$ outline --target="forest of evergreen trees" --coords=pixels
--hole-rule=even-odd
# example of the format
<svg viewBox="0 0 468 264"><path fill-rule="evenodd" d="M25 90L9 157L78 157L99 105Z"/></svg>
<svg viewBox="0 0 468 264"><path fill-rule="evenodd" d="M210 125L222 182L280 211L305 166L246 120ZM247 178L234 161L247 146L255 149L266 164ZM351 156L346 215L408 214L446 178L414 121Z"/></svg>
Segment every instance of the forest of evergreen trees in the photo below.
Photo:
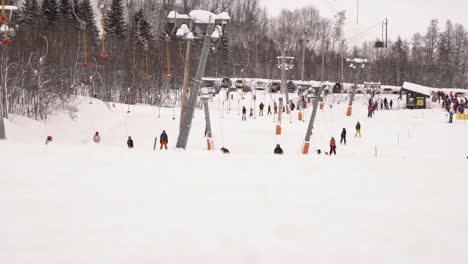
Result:
<svg viewBox="0 0 468 264"><path fill-rule="evenodd" d="M168 25L167 14L173 10L187 14L192 10L199 9L209 10L215 13L228 12L232 18L219 43L210 53L205 76L222 77L249 77L279 79L276 58L284 47L288 55L296 57L294 70L289 73L289 79L341 81L341 67L342 57L363 57L371 60L360 81L378 81L390 85L401 85L405 80L434 87L467 87L468 81L466 72L468 37L464 26L447 20L443 26L436 20L428 21L429 25L425 33L417 33L409 40L404 39L390 40L387 48L377 50L371 42L358 43L355 38L348 44L344 30L346 12L339 12L332 18L323 18L317 8L310 6L294 10L283 10L277 17L270 17L265 9L260 6L259 0L50 0L24 0L16 20L19 26L15 36L8 47L2 47L0 71L0 99L4 116L14 113L42 119L55 109L65 106L72 95L88 95L92 93L98 98L108 101L135 103L160 104L171 91L182 87L185 53L185 43L175 37L174 30ZM202 30L197 29L198 37L193 43L190 70L193 79L202 43ZM352 82L352 72L345 66L343 82ZM102 58L103 49L102 35L105 31L105 52L108 58ZM169 69L173 75L169 81L163 75ZM322 73L322 52L325 66ZM145 69L148 56L148 75ZM166 42L166 34L170 35L170 41Z"/></svg>

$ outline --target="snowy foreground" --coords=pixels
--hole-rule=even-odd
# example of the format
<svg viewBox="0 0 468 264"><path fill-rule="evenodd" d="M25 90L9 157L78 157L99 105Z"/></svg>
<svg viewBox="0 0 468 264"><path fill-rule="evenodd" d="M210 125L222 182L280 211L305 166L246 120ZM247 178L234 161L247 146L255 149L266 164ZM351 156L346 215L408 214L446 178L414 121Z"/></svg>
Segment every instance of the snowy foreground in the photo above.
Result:
<svg viewBox="0 0 468 264"><path fill-rule="evenodd" d="M333 107L319 112L310 148L326 150L331 135L338 141L342 127L348 129L348 145L338 145L338 155L331 157L314 153L304 156L300 154L307 123L297 121L297 113L285 118L282 137L275 136L273 117L260 117L242 122L235 99L228 114L219 97L211 102L214 140L217 149L223 145L230 149L231 155L207 151L204 136L204 119L202 111L196 113L187 151L175 151L179 109L159 109L148 106L131 106L131 112L127 114L127 106L107 104L99 101L89 104L87 98L79 98L75 107L56 113L45 122L38 122L14 115L7 123L8 140L0 143L0 263L11 264L177 263L192 264L249 263L253 264L316 263L412 263L468 263L468 178L466 172L468 168L468 122L456 120L454 124L446 124L446 114L437 108L423 111L396 110L378 111L373 119L367 119L365 98L357 99L352 117L345 117L345 102L335 98ZM169 135L170 151L152 150L154 138L165 129ZM271 154L277 142L282 145L286 155L280 157ZM359 120L362 124L362 138L354 138L354 125ZM135 139L135 149L130 151L124 145L129 134ZM95 130L102 134L102 142L98 146L91 142ZM257 103L271 101L270 95L257 95ZM44 142L47 135L54 135L54 144L45 147ZM250 108L250 96L239 102Z"/></svg>

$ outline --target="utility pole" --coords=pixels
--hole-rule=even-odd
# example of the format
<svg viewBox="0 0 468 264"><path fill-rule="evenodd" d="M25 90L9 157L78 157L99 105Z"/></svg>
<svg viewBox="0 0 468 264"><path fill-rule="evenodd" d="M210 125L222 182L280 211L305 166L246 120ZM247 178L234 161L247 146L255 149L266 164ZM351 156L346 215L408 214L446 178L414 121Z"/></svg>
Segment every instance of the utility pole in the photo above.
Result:
<svg viewBox="0 0 468 264"><path fill-rule="evenodd" d="M285 59L285 49L284 47L282 51L281 64L281 84L279 101L278 118L278 125L281 126L282 117L283 103L283 98L282 94L285 93L287 97L286 77L285 74L286 57Z"/></svg>
<svg viewBox="0 0 468 264"><path fill-rule="evenodd" d="M367 63L367 59L354 58L353 60L347 59L347 63L348 61L350 63L350 67L353 71L353 80L354 78L353 84L352 95L351 93L350 100L348 106L346 115L351 117L352 113L352 106L357 88L357 84L361 70L361 69L365 68L365 66Z"/></svg>
<svg viewBox="0 0 468 264"><path fill-rule="evenodd" d="M344 82L344 47L345 41L343 38L342 42L341 51L341 87L343 90Z"/></svg>
<svg viewBox="0 0 468 264"><path fill-rule="evenodd" d="M203 83L203 77L205 69L210 47L211 41L211 36L214 30L215 25L213 20L211 16L210 16L204 41L201 55L197 69L195 80L195 84L189 96L187 104L187 108L184 113L182 125L177 142L176 147L184 149L186 148L190 131L192 125L192 121L199 92Z"/></svg>
<svg viewBox="0 0 468 264"><path fill-rule="evenodd" d="M3 98L3 94L4 93L0 92L0 140L4 140L6 139L6 135L4 122L4 118L5 118L7 113L5 114L4 115L4 111L6 111L8 102L7 101L7 94L5 91L5 98ZM5 71L4 78L4 82L5 86L4 89L6 92L7 78L7 74L8 68L7 64L8 58L7 49L5 48L4 56L4 60L5 64L4 67Z"/></svg>
<svg viewBox="0 0 468 264"><path fill-rule="evenodd" d="M319 103L321 99L322 98L320 98L325 86L323 84L321 87L317 87L311 88L315 90L314 91L315 96L313 104L313 111L309 121L309 123L306 134L303 149L303 154L308 154L310 146L310 140L312 133L313 128L316 115Z"/></svg>
<svg viewBox="0 0 468 264"><path fill-rule="evenodd" d="M322 54L321 70L321 81L322 85L324 81L324 74L325 58L325 50L324 52L325 46L323 38L322 40L322 52L321 56Z"/></svg>
<svg viewBox="0 0 468 264"><path fill-rule="evenodd" d="M357 0L357 24L359 24L359 0Z"/></svg>
<svg viewBox="0 0 468 264"><path fill-rule="evenodd" d="M306 47L305 42L306 44L306 39L304 36L304 39L302 41L302 57L301 74L301 81L304 81L305 67L305 57Z"/></svg>
<svg viewBox="0 0 468 264"><path fill-rule="evenodd" d="M191 44L191 40L187 38L187 43L185 60L184 73L183 88L182 88L181 109L180 118L179 131L182 127L183 122L182 122L186 108L186 105L187 97L189 93L189 66L190 62ZM192 23L190 23L189 30L192 31Z"/></svg>

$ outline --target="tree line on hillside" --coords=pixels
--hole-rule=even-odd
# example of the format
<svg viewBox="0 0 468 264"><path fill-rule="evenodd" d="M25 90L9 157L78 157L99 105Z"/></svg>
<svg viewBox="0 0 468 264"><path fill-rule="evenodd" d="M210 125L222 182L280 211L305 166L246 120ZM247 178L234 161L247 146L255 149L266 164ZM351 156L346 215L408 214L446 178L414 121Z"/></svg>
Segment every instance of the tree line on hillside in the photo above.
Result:
<svg viewBox="0 0 468 264"><path fill-rule="evenodd" d="M401 85L404 80L437 87L464 87L467 81L466 68L468 45L467 34L462 25L447 22L443 31L439 29L438 20L432 20L426 34L415 34L410 41L399 39L389 42L388 48L377 50L370 41L354 47L345 38L344 26L347 14L342 10L332 18L323 17L317 8L309 6L293 10L282 10L277 17L270 17L258 0L98 0L94 2L87 0L24 0L17 18L18 30L10 45L2 48L0 71L0 103L5 117L10 113L20 114L38 119L46 118L48 113L60 107L66 107L69 98L75 95L91 95L106 101L129 103L163 104L168 96L175 95L182 85L185 59L185 42L177 38L167 20L167 14L173 10L187 15L191 10L202 9L216 13L227 12L231 17L218 44L210 51L205 76L222 77L249 77L279 79L280 75L277 66L277 58L284 50L286 55L295 57L295 68L287 74L289 79L306 80L353 81L353 74L346 65L342 73L342 58L355 57L366 57L371 61L360 80L377 81L392 85ZM190 79L194 76L201 50L203 29L194 30L197 38L193 41L190 62ZM163 77L167 71L171 72L171 79ZM102 53L106 53L109 57L101 58ZM83 20L87 26L82 28Z"/></svg>

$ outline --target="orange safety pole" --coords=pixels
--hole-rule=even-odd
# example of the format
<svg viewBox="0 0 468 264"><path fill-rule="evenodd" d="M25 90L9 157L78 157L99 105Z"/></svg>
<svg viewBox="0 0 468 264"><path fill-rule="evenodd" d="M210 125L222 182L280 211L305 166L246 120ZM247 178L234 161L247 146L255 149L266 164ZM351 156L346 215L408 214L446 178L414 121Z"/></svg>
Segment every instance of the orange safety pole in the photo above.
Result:
<svg viewBox="0 0 468 264"><path fill-rule="evenodd" d="M102 42L102 52L100 56L100 57L104 59L108 58L108 54L106 53L105 44L105 19L103 15L102 17L101 23L102 27L102 32L101 36Z"/></svg>
<svg viewBox="0 0 468 264"><path fill-rule="evenodd" d="M165 37L166 45L166 67L167 65L166 73L166 77L168 77L168 79L171 75L170 70L170 50L169 45L170 39L169 35L166 34L166 39Z"/></svg>

